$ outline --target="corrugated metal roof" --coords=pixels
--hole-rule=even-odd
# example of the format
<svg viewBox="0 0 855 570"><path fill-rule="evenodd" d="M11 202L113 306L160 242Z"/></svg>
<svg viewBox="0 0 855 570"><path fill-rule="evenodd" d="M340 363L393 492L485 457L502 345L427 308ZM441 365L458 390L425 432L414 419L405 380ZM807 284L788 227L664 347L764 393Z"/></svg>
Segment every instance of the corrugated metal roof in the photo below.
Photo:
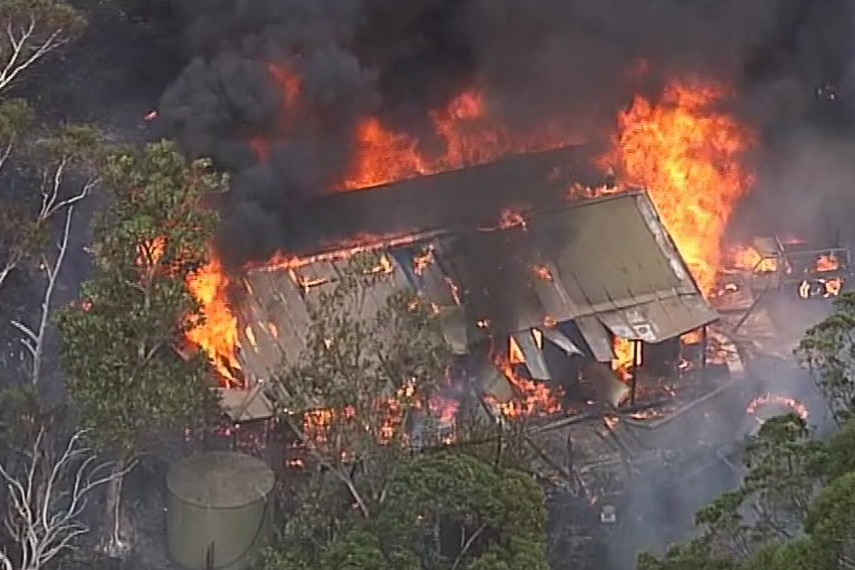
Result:
<svg viewBox="0 0 855 570"><path fill-rule="evenodd" d="M391 272L370 289L364 303L352 311L370 319L391 293L402 288L415 289L429 299L444 316L445 337L455 353L464 353L482 334L476 322L489 320L500 334L547 328L553 323L575 320L595 358L603 362L613 357L610 334L654 343L671 338L717 320L718 316L702 296L645 192L636 192L574 204L527 217L525 226L502 230L486 229L448 232L392 248L377 246ZM305 302L333 285L346 260L331 254L295 271L256 269L245 278L251 293L241 309L241 320L247 328L244 361L252 376L266 379L284 362L294 362L301 352L309 321ZM537 377L548 376L538 365Z"/></svg>

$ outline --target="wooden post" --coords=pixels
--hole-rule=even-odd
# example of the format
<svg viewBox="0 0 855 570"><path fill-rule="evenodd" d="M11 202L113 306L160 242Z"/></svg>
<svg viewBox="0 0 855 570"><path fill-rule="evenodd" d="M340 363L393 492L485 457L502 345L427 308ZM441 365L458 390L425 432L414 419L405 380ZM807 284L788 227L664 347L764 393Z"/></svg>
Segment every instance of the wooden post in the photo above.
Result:
<svg viewBox="0 0 855 570"><path fill-rule="evenodd" d="M701 361L700 365L701 369L701 381L704 382L706 381L707 368L707 360L708 338L708 325L703 325L701 332L701 340L700 355Z"/></svg>
<svg viewBox="0 0 855 570"><path fill-rule="evenodd" d="M637 374L637 371L640 358L640 341L636 340L632 340L633 351L631 377L631 393L630 397L631 405L636 405Z"/></svg>

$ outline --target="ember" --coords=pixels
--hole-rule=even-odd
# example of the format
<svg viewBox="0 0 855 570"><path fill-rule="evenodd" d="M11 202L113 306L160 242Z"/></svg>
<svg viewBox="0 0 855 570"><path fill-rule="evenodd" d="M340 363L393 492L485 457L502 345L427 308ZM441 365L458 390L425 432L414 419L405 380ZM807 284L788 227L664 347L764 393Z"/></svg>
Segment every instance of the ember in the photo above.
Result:
<svg viewBox="0 0 855 570"><path fill-rule="evenodd" d="M761 408L768 406L773 406L785 408L798 415L803 419L809 418L809 411L806 405L799 401L791 397L775 394L768 393L758 397L751 401L745 411L752 415L756 415Z"/></svg>

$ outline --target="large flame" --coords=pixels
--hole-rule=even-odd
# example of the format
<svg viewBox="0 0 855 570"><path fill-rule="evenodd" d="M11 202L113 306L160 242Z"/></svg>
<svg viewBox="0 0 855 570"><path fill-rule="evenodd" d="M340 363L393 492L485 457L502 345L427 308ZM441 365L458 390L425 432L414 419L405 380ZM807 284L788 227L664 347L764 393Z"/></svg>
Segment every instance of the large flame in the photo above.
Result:
<svg viewBox="0 0 855 570"><path fill-rule="evenodd" d="M647 189L677 247L702 291L707 295L715 289L716 274L723 266L722 240L728 223L736 206L753 182L752 175L743 165L742 156L751 145L752 133L719 107L729 94L721 86L697 81L675 81L667 86L660 100L655 104L641 97L636 98L630 109L619 117L619 131L613 150L601 160L603 164L614 168L624 181Z"/></svg>
<svg viewBox="0 0 855 570"><path fill-rule="evenodd" d="M656 102L639 97L619 118L612 151L600 159L600 165L613 170L625 184L612 191L621 191L631 185L646 187L696 281L705 293L713 290L716 273L722 263L721 239L735 207L753 181L741 162L741 154L751 145L751 133L718 106L729 94L721 87L696 81L673 81ZM473 89L462 93L445 108L432 112L431 119L443 152L427 153L417 138L390 130L377 117L367 117L357 125L355 135L356 149L349 173L341 183L342 190L356 190L389 182L488 162L513 153L524 153L560 147L575 141L570 130L554 124L520 135L497 121L491 114L485 93ZM222 377L230 383L238 382L240 372L238 322L228 303L229 279L216 258L187 284L203 308L205 319L188 333L188 339L207 354ZM279 136L288 136L290 120L302 94L299 80L279 66L270 66L270 73L282 90L282 118ZM521 390L527 403L506 407L508 415L555 409L558 405L553 397L526 383ZM250 143L262 161L269 156L270 139L253 139ZM500 366L514 386L521 388L521 381L503 359ZM301 262L281 253L270 263L292 266ZM623 364L632 353L628 343L619 352Z"/></svg>
<svg viewBox="0 0 855 570"><path fill-rule="evenodd" d="M541 151L565 146L574 140L571 134L559 134L556 129L547 126L527 135L516 135L492 117L483 92L471 89L459 95L444 109L430 113L435 132L445 151L434 155L423 151L418 139L406 134L390 131L375 117L369 117L359 124L356 135L357 149L351 171L342 185L345 190L361 189L423 175L437 173L490 162L511 154Z"/></svg>

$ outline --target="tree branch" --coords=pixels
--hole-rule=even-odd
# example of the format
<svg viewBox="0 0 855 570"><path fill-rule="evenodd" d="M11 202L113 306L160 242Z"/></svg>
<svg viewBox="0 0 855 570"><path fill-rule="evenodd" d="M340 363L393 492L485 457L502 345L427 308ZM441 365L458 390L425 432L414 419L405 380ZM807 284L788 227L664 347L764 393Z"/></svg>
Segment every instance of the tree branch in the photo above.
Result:
<svg viewBox="0 0 855 570"><path fill-rule="evenodd" d="M487 526L486 524L482 524L466 541L456 558L450 570L457 570L458 566L463 560L465 556L479 536L483 533Z"/></svg>
<svg viewBox="0 0 855 570"><path fill-rule="evenodd" d="M92 491L118 477L123 477L132 466L116 471L112 462L95 465L95 451L80 445L85 432L77 432L68 441L62 453L55 459L51 452L51 442L43 428L38 433L26 455L27 467L19 477L0 465L0 476L7 486L10 512L5 521L6 527L21 549L21 569L35 569L43 567L73 545L74 540L90 530L80 519ZM10 562L6 554L0 554L0 563Z"/></svg>

